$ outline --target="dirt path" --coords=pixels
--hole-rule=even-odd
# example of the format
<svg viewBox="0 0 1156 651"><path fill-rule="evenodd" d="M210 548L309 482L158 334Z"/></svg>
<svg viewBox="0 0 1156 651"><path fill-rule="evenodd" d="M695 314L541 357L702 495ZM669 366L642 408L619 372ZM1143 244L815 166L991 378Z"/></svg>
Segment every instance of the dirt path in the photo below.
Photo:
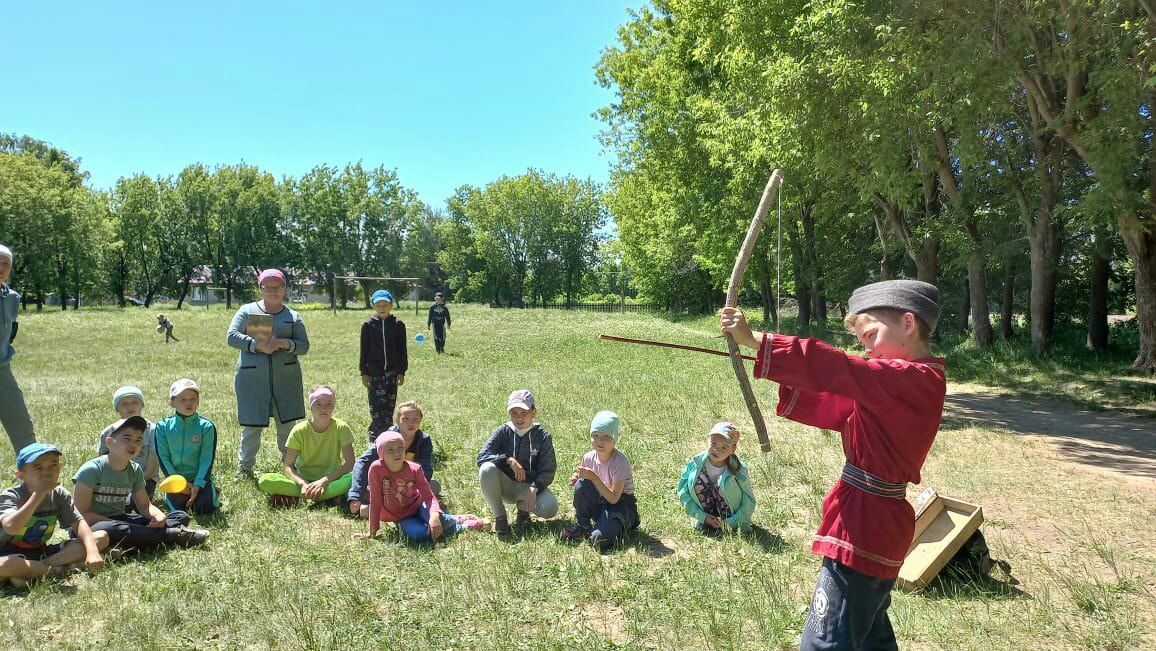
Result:
<svg viewBox="0 0 1156 651"><path fill-rule="evenodd" d="M1113 411L1090 411L1068 403L1045 401L987 392L971 386L949 386L945 407L945 425L955 421L1014 432L1020 435L1042 437L1066 460L1094 471L1111 473L1137 480L1156 491L1156 419Z"/></svg>

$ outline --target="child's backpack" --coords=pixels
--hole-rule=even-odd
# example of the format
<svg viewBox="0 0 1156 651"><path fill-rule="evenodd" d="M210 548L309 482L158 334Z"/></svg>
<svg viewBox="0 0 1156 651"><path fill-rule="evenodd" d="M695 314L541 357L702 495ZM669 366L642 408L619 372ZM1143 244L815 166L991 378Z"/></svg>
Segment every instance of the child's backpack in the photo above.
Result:
<svg viewBox="0 0 1156 651"><path fill-rule="evenodd" d="M1019 583L1011 574L1011 565L1006 561L992 558L986 540L981 531L977 530L948 562L943 571L948 576L960 581L971 581L982 580L990 576L993 568L998 566L1008 578L1011 585L1015 585Z"/></svg>

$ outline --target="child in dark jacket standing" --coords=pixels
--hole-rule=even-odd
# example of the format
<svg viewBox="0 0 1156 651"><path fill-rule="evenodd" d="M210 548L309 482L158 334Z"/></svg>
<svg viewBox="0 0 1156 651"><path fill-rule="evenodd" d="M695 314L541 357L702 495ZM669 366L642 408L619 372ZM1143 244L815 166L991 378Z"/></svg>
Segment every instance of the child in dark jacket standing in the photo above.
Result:
<svg viewBox="0 0 1156 651"><path fill-rule="evenodd" d="M441 292L437 292L434 297L435 303L430 307L427 319L427 330L432 329L433 330L436 353L440 355L444 353L447 329L451 326L452 322L451 316L448 308L445 304L445 295Z"/></svg>
<svg viewBox="0 0 1156 651"><path fill-rule="evenodd" d="M505 533L510 530L504 503L515 503L517 507L517 525L531 522L531 512L543 518L552 518L558 511L557 499L548 487L553 481L556 470L556 458L551 436L542 425L534 421L537 411L533 394L527 390L517 390L509 395L507 409L509 421L496 428L476 459L479 470L479 480L482 493L494 516L494 532Z"/></svg>
<svg viewBox="0 0 1156 651"><path fill-rule="evenodd" d="M388 290L378 290L370 297L375 314L362 325L360 343L360 372L363 385L367 388L371 420L368 432L371 445L377 435L390 427L397 396L398 387L403 385L408 367L407 338L404 323L391 314L394 298Z"/></svg>
<svg viewBox="0 0 1156 651"><path fill-rule="evenodd" d="M852 356L816 340L772 333L754 333L738 308L724 308L720 313L721 331L732 334L736 343L758 351L755 376L780 382L777 414L804 424L840 432L846 460L842 474L823 502L822 519L811 550L825 558L803 630L801 649L808 651L839 649L897 649L895 635L888 616L890 593L915 532L915 512L905 497L907 483L920 483L920 470L940 425L946 389L944 360L931 357L929 340L940 315L938 290L934 285L910 279L873 283L855 290L849 300L846 324L866 350L866 358Z"/></svg>

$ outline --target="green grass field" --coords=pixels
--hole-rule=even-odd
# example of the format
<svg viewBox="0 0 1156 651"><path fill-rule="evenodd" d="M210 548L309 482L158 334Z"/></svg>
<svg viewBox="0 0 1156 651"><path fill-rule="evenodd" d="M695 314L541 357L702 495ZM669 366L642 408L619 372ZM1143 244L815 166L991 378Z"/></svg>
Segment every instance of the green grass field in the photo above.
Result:
<svg viewBox="0 0 1156 651"><path fill-rule="evenodd" d="M821 501L843 463L838 435L771 420L775 450L761 456L751 434L742 448L759 501L755 534L708 540L694 533L674 494L680 470L716 419L750 423L728 362L723 358L598 341L601 332L724 348L709 318L673 322L652 316L506 310L456 305L447 356L436 357L431 343L410 346L411 368L399 398L421 401L437 450L437 471L450 511L484 513L473 458L493 427L505 420L505 397L514 388L529 387L539 399L539 419L554 435L560 469L555 487L564 505L558 520L537 523L507 540L472 531L430 549L404 546L392 531L382 542L353 539L365 526L328 509L269 510L253 485L232 479L239 436L231 383L237 352L224 344L230 311L197 309L173 313L181 343L165 346L150 312L133 309L23 315L15 367L42 439L63 446L66 477L93 454L96 433L115 418L110 395L120 383L139 384L147 396L145 415L155 420L168 414L164 401L170 381L189 375L203 388L202 412L217 423L220 436L217 472L225 507L208 548L155 554L114 563L99 575L0 591L0 647L7 648L527 648L790 648L796 645L820 561L808 552ZM1155 646L1156 502L1151 485L1086 471L1059 460L1038 440L968 426L949 414L924 469L924 480L942 493L983 504L993 556L1010 560L1021 586L937 584L919 594L896 593L892 616L903 649L1131 649ZM588 447L588 419L602 408L616 409L624 423L620 446L633 461L643 527L624 549L605 556L556 539L572 511L564 479ZM357 371L359 325L367 312L304 312L313 350L302 360L306 384L327 382L338 389L338 416L362 432L369 418ZM258 468L275 468L275 436L269 431ZM773 384L758 382L755 389L769 411ZM0 464L11 474L13 459L4 441ZM402 309L412 334L420 318Z"/></svg>

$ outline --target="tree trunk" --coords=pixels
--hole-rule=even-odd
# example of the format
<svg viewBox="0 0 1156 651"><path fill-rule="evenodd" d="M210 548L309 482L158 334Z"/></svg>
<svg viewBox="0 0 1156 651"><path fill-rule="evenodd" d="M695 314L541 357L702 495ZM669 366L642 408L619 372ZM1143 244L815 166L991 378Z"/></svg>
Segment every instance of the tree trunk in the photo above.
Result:
<svg viewBox="0 0 1156 651"><path fill-rule="evenodd" d="M977 248L968 254L968 272L973 331L977 343L984 347L988 347L993 343L994 337L988 304L983 252Z"/></svg>
<svg viewBox="0 0 1156 651"><path fill-rule="evenodd" d="M63 311L67 311L68 296L67 291L67 284L66 280L67 274L67 268L66 264L62 263L59 268L58 273L58 296L62 312Z"/></svg>
<svg viewBox="0 0 1156 651"><path fill-rule="evenodd" d="M814 303L814 315L816 322L821 325L826 323L827 312L823 286L823 270L816 251L815 240L815 222L812 202L805 202L802 212L803 237L808 266L808 275L811 281L812 299Z"/></svg>
<svg viewBox="0 0 1156 651"><path fill-rule="evenodd" d="M1014 337L1014 328L1013 324L1014 312L1014 281L1015 277L1012 264L1009 261L1005 266L1001 306L1000 331L1003 339L1008 340Z"/></svg>
<svg viewBox="0 0 1156 651"><path fill-rule="evenodd" d="M886 233L882 221L879 216L878 212L873 211L872 214L876 228L877 235L879 240L882 252L880 259L880 281L890 280L894 274L889 254L889 249L886 237Z"/></svg>
<svg viewBox="0 0 1156 651"><path fill-rule="evenodd" d="M795 220L790 220L787 230L788 236L788 242L791 250L792 268L796 292L795 296L798 310L796 328L798 332L803 332L808 329L811 321L812 294L807 280L805 267L806 259L803 253L802 236L799 230L799 223Z"/></svg>
<svg viewBox="0 0 1156 651"><path fill-rule="evenodd" d="M1132 367L1145 374L1156 375L1156 230L1143 230L1141 221L1137 220L1120 229L1134 267L1137 310L1136 318L1140 336L1140 348Z"/></svg>
<svg viewBox="0 0 1156 651"><path fill-rule="evenodd" d="M965 276L964 281L962 295L962 304L960 312L960 325L959 330L963 333L968 333L969 329L969 319L971 311L970 307L971 303L971 295L969 286L970 284L967 276Z"/></svg>
<svg viewBox="0 0 1156 651"><path fill-rule="evenodd" d="M1039 238L1031 237L1031 285L1030 292L1032 349L1037 354L1043 354L1050 345L1054 334L1055 320L1055 302L1058 277L1058 229L1048 228Z"/></svg>
<svg viewBox="0 0 1156 651"><path fill-rule="evenodd" d="M1102 229L1096 229L1095 242L1091 248L1091 287L1089 305L1087 340L1086 344L1088 349L1097 352L1107 351L1109 338L1108 317L1108 290L1110 275L1110 260L1104 253L1106 248L1110 251L1110 245L1106 246L1107 233Z"/></svg>
<svg viewBox="0 0 1156 651"><path fill-rule="evenodd" d="M231 276L225 278L226 294L226 308L230 310L232 306L233 290L233 280Z"/></svg>
<svg viewBox="0 0 1156 651"><path fill-rule="evenodd" d="M188 294L191 280L191 275L184 275L182 279L182 284L176 307L177 310L181 310ZM206 298L206 306L208 304Z"/></svg>

